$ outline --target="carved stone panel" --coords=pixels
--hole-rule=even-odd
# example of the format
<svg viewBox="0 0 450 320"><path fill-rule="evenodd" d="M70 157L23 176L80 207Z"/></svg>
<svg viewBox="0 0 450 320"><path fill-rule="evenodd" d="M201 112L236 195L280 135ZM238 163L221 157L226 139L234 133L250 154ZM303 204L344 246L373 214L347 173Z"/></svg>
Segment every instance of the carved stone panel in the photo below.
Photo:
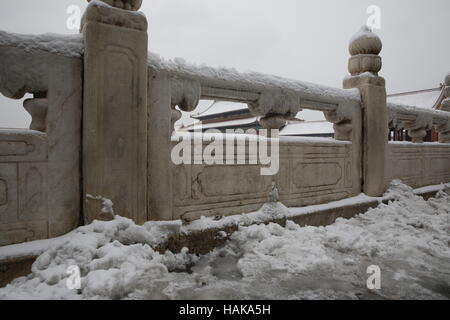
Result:
<svg viewBox="0 0 450 320"><path fill-rule="evenodd" d="M403 179L404 179L421 176L423 173L423 159L417 158L412 158L408 159L398 159L392 163L393 167L393 171L398 178Z"/></svg>
<svg viewBox="0 0 450 320"><path fill-rule="evenodd" d="M0 162L8 161L31 161L29 160L37 161L45 161L47 158L47 139L45 134L34 132L27 130L12 130L0 129Z"/></svg>
<svg viewBox="0 0 450 320"><path fill-rule="evenodd" d="M8 186L6 181L2 179L0 179L0 208L8 203Z"/></svg>
<svg viewBox="0 0 450 320"><path fill-rule="evenodd" d="M196 175L192 177L193 181L193 189L195 189L197 193L197 197L211 197L256 194L270 190L270 188L272 177L260 175L260 166L239 166L235 165L231 166L206 166Z"/></svg>
<svg viewBox="0 0 450 320"><path fill-rule="evenodd" d="M20 221L47 220L47 187L48 189L47 180L47 167L46 163L21 163L19 166L19 211L18 215Z"/></svg>
<svg viewBox="0 0 450 320"><path fill-rule="evenodd" d="M42 239L46 239L48 237L47 228L47 221L29 221L27 222L12 223L4 224L0 224L0 246L30 241Z"/></svg>
<svg viewBox="0 0 450 320"><path fill-rule="evenodd" d="M419 145L410 143L389 143L389 154L387 160L387 168L386 173L387 179L387 183L394 179L400 179L405 183L413 187L422 187L435 184L446 183L450 181L450 150L447 146L433 143L424 143Z"/></svg>
<svg viewBox="0 0 450 320"><path fill-rule="evenodd" d="M343 176L343 169L340 163L332 162L317 162L309 163L301 162L296 165L293 174L295 177L294 184L296 188L300 189L314 187L325 187L336 186L340 181Z"/></svg>
<svg viewBox="0 0 450 320"><path fill-rule="evenodd" d="M430 174L439 176L440 175L450 175L450 155L449 153L449 157L445 158L434 157L430 159L431 164L430 169Z"/></svg>
<svg viewBox="0 0 450 320"><path fill-rule="evenodd" d="M17 185L17 165L14 163L0 163L0 224L9 223L17 221L17 192L18 194Z"/></svg>
<svg viewBox="0 0 450 320"><path fill-rule="evenodd" d="M182 165L174 167L174 214L174 218L182 217L188 221L204 216L239 214L259 209L267 200L272 182L276 183L280 197L280 201L289 206L300 206L323 203L349 197L360 193L362 189L354 182L359 180L359 168L351 165L355 162L351 143L346 142L316 143L295 141L280 145L280 166L277 176L262 176L260 170L262 165Z"/></svg>

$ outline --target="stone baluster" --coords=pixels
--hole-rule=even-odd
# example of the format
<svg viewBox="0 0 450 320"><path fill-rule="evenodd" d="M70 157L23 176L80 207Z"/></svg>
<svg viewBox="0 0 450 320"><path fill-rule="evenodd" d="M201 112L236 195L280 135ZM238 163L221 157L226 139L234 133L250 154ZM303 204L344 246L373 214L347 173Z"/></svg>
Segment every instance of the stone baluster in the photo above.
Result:
<svg viewBox="0 0 450 320"><path fill-rule="evenodd" d="M450 121L446 122L448 123L437 125L436 124L435 129L438 134L440 143L450 143ZM444 83L444 100L442 101L441 108L442 111L450 112L450 73L448 73L445 78Z"/></svg>
<svg viewBox="0 0 450 320"><path fill-rule="evenodd" d="M343 85L345 89L356 88L360 90L362 100L363 122L363 166L364 170L363 175L363 190L367 195L374 196L380 196L386 191L385 172L385 157L387 148L388 126L388 117L385 82L384 78L377 75L381 69L382 61L379 55L382 49L382 43L378 36L373 33L368 27L363 27L351 40L349 46L350 57L348 67L351 76L345 78Z"/></svg>
<svg viewBox="0 0 450 320"><path fill-rule="evenodd" d="M428 130L431 130L432 126L432 118L431 118L426 121L419 119L414 120L416 121L405 121L404 124L404 129L408 130L408 134L411 138L413 143L423 143L426 136Z"/></svg>
<svg viewBox="0 0 450 320"><path fill-rule="evenodd" d="M442 103L442 109L440 110L450 112L450 73L448 73L445 78L444 85L444 97L445 97Z"/></svg>
<svg viewBox="0 0 450 320"><path fill-rule="evenodd" d="M30 125L30 129L43 132L46 132L47 126L47 114L49 103L48 98L44 97L40 98L38 96L40 95L35 95L35 98L31 99L26 99L23 104L23 105L26 110L32 117L32 121Z"/></svg>
<svg viewBox="0 0 450 320"><path fill-rule="evenodd" d="M270 130L275 129L273 130L278 130L283 127L286 123L286 119L282 116L278 115L271 115L269 116L265 116L259 119L259 122L261 126L265 129Z"/></svg>
<svg viewBox="0 0 450 320"><path fill-rule="evenodd" d="M278 130L284 126L287 120L293 119L300 110L300 98L297 94L283 90L280 91L272 92L267 91L262 93L256 102L249 104L249 108L252 113L260 117L259 122L262 127L269 130L274 129Z"/></svg>
<svg viewBox="0 0 450 320"><path fill-rule="evenodd" d="M445 124L435 126L435 128L439 135L439 142L442 143L450 143L450 121L449 121Z"/></svg>
<svg viewBox="0 0 450 320"><path fill-rule="evenodd" d="M450 121L449 121L445 124L443 124L435 126L435 130L438 132L439 136L439 142L442 143L450 143ZM445 78L444 85L445 85L444 90L444 99L442 103L442 107L441 110L444 111L450 112L450 73L448 73Z"/></svg>
<svg viewBox="0 0 450 320"><path fill-rule="evenodd" d="M333 123L334 132L335 132L334 139L342 141L351 141L352 139L353 127L351 119L352 118L339 114L338 110L331 111L327 111L323 113L327 121Z"/></svg>

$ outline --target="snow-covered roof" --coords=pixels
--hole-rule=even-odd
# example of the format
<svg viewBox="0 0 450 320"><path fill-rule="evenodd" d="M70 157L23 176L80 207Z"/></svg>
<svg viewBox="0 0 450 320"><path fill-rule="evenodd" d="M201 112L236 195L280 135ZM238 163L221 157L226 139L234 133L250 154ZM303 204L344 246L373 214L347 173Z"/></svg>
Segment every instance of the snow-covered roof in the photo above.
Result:
<svg viewBox="0 0 450 320"><path fill-rule="evenodd" d="M333 124L327 121L306 121L302 122L287 124L280 132L280 136L291 136L312 135L317 135L334 134Z"/></svg>
<svg viewBox="0 0 450 320"><path fill-rule="evenodd" d="M195 123L189 126L182 129L183 131L187 131L198 130L203 129L203 130L215 128L234 127L239 127L243 126L252 125L253 124L258 125L258 121L257 117L251 117L249 118L226 121L217 122L202 124L201 121Z"/></svg>
<svg viewBox="0 0 450 320"><path fill-rule="evenodd" d="M440 88L431 89L411 92L389 95L387 98L388 102L407 105L421 108L426 109L432 109L437 107L442 97L442 89Z"/></svg>
<svg viewBox="0 0 450 320"><path fill-rule="evenodd" d="M190 115L194 118L209 116L218 114L222 114L228 112L240 110L248 110L248 106L246 104L233 102L221 101L213 101L209 107L204 111Z"/></svg>

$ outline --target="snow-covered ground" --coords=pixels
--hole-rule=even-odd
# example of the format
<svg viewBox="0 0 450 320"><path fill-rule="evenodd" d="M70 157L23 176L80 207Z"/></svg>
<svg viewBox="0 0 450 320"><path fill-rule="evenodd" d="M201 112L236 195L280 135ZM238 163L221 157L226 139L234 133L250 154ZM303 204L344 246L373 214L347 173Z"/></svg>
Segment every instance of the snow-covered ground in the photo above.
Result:
<svg viewBox="0 0 450 320"><path fill-rule="evenodd" d="M203 256L190 255L187 250L177 254L167 253L162 255L151 249L151 245L158 244L167 233L180 227L177 223L169 224L148 223L143 226L138 226L128 219L117 217L111 222L95 222L72 233L43 253L33 265L33 273L29 276L18 279L0 291L0 299L248 299L450 299L450 195L441 190L436 197L427 201L413 194L412 189L395 181L387 193L397 200L371 210L350 220L339 219L335 224L325 227L300 227L289 221L285 228L275 224L242 227L232 235L226 246ZM366 288L367 268L372 264L381 268L381 290L370 290ZM66 285L69 265L78 265L81 270L81 290L69 290Z"/></svg>

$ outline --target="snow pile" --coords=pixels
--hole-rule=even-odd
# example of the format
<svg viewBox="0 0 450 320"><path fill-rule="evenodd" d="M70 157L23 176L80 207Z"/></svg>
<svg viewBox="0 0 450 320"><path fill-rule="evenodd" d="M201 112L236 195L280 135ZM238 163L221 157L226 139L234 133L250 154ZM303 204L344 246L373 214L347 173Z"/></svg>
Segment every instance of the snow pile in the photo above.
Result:
<svg viewBox="0 0 450 320"><path fill-rule="evenodd" d="M118 217L112 222L95 222L91 225L77 229L71 238L45 252L33 266L33 272L29 277L19 279L0 291L0 298L125 299L331 299L350 298L389 299L450 298L450 196L442 191L427 201L415 195L412 189L395 180L386 195L396 199L349 220L339 219L335 224L325 227L301 227L289 221L285 227L275 224L240 227L239 231L233 234L226 246L200 257L189 254L186 250L179 254L166 253L161 255L149 247L160 241L165 235L180 228L179 223L161 224L149 223L143 226L137 226L127 219ZM81 287L79 291L66 289L66 268L70 265L78 265L81 270ZM367 268L372 264L381 268L381 290L372 291L366 288ZM276 206L272 204L270 215Z"/></svg>
<svg viewBox="0 0 450 320"><path fill-rule="evenodd" d="M128 219L116 216L113 221L95 221L90 225L82 227L53 243L49 249L41 255L33 265L31 277L18 279L14 285L0 292L0 298L18 298L33 297L43 299L55 299L63 297L71 299L82 298L76 292L68 290L66 286L68 268L73 265L78 266L84 279L83 297L92 298L119 298L127 295L127 289L136 290L143 279L147 277L156 280L170 268L183 268L193 256L187 257L185 251L175 256L171 254L160 255L151 248L166 240L168 235L179 231L182 222L153 222L139 226ZM9 292L14 287L21 290Z"/></svg>

